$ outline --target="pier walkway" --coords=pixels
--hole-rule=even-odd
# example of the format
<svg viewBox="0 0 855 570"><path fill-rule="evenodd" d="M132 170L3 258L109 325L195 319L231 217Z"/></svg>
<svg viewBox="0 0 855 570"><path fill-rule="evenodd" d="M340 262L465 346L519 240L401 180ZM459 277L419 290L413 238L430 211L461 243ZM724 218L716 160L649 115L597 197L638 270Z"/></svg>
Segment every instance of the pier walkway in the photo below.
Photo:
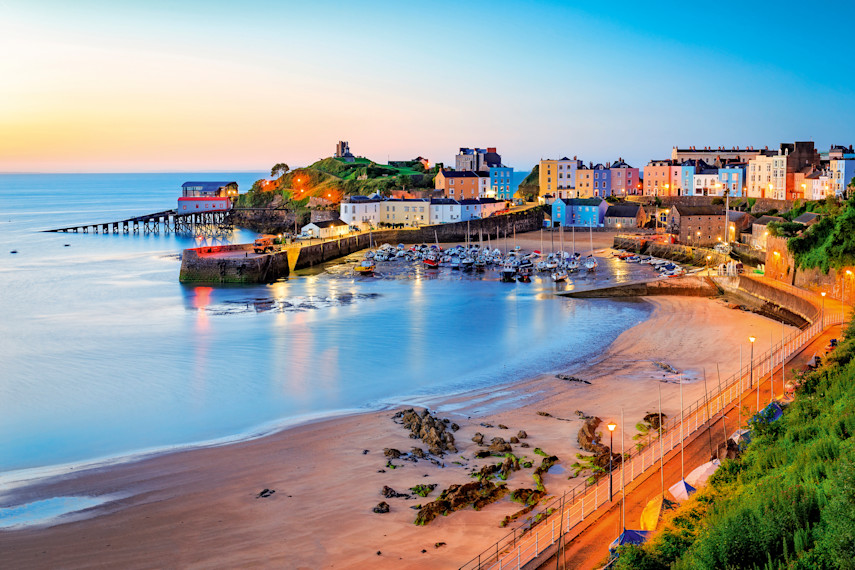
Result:
<svg viewBox="0 0 855 570"><path fill-rule="evenodd" d="M233 230L232 217L231 211L222 211L179 213L175 210L167 210L160 212L143 215L112 222L102 223L77 225L42 231L47 232L80 233L131 234L186 233L207 235Z"/></svg>

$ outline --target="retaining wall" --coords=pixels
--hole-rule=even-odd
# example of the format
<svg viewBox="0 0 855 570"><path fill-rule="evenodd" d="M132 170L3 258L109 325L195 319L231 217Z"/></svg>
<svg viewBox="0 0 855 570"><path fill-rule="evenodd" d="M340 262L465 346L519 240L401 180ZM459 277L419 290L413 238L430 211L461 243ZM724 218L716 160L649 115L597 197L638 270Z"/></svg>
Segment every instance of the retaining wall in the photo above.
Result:
<svg viewBox="0 0 855 570"><path fill-rule="evenodd" d="M694 247L682 245L662 243L642 238L633 238L621 236L616 236L613 243L614 249L622 249L636 252L640 254L649 255L682 263L703 267L709 266L714 267L730 261L730 257L719 253L711 249ZM710 259L706 260L708 255Z"/></svg>
<svg viewBox="0 0 855 570"><path fill-rule="evenodd" d="M236 244L238 245L217 246L188 249L183 251L179 282L186 283L261 283L274 281L289 274L288 253L284 251L245 258L226 258L208 257L203 254L224 251L252 252L253 244Z"/></svg>
<svg viewBox="0 0 855 570"><path fill-rule="evenodd" d="M653 281L633 283L589 290L573 291L558 294L563 296L578 298L610 298L667 295L709 297L719 295L719 288L707 277L685 276Z"/></svg>

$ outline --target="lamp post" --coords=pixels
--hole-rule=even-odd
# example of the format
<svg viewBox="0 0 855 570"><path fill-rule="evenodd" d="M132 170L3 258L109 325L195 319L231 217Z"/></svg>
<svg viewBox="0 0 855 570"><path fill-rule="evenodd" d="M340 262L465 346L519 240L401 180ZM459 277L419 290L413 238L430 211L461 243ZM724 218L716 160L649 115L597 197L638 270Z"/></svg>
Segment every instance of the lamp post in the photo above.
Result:
<svg viewBox="0 0 855 570"><path fill-rule="evenodd" d="M699 247L699 245L701 233L702 232L698 231L696 233L696 242L695 247Z"/></svg>
<svg viewBox="0 0 855 570"><path fill-rule="evenodd" d="M755 337L751 336L749 340L751 344L750 373L750 387L753 387L753 371L754 357L753 359L754 351L754 343L756 339ZM759 412L759 385L758 383L757 402L758 410Z"/></svg>
<svg viewBox="0 0 855 570"><path fill-rule="evenodd" d="M822 301L821 320L821 328L824 329L824 305L826 293L825 291L821 292Z"/></svg>
<svg viewBox="0 0 855 570"><path fill-rule="evenodd" d="M711 255L707 255L706 257L707 263L708 276L710 273L710 269Z"/></svg>
<svg viewBox="0 0 855 570"><path fill-rule="evenodd" d="M851 270L846 270L843 281L843 288L842 301L845 305L845 289L846 277L850 275L851 278L852 272Z"/></svg>
<svg viewBox="0 0 855 570"><path fill-rule="evenodd" d="M611 503L613 496L613 484L612 478L613 456L613 433L617 425L613 422L610 422L607 426L609 430L610 436L610 443L609 450L610 454L609 463L609 500Z"/></svg>

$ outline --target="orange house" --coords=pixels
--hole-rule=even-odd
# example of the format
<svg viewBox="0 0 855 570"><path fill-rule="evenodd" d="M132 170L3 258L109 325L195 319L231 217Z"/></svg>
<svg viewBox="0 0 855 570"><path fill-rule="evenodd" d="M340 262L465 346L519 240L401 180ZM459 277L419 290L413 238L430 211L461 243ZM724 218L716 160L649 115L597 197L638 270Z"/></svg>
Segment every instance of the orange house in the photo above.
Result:
<svg viewBox="0 0 855 570"><path fill-rule="evenodd" d="M471 199L478 199L480 190L479 184L480 178L476 172L472 171L461 171L443 170L438 173L435 179L435 189L443 191L443 197L456 200Z"/></svg>
<svg viewBox="0 0 855 570"><path fill-rule="evenodd" d="M676 185L679 178L679 174L675 180L673 174L675 170L679 173L679 166L675 169L672 165L670 160L663 160L659 161L651 161L644 169L643 194L646 196L667 196L676 195Z"/></svg>

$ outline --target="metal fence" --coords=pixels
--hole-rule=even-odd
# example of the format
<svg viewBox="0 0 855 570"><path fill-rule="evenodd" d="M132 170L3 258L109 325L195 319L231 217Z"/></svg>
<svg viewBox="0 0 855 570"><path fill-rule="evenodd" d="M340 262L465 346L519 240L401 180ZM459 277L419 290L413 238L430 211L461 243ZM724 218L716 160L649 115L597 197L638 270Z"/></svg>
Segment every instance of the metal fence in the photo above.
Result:
<svg viewBox="0 0 855 570"><path fill-rule="evenodd" d="M621 465L611 471L618 481L623 468L626 486L655 467L663 454L668 454L713 418L735 403L742 403L746 389L755 388L772 377L774 371L781 369L788 358L801 350L823 331L825 327L843 323L846 315L841 309L830 312L818 310L813 324L786 337L763 353L758 355L725 381L718 384L703 397L683 410L682 423L679 417L663 424L661 439L654 430L636 444L636 449L627 455ZM540 506L541 519L528 529L516 529L460 567L460 570L512 570L521 568L557 541L560 536L568 532L609 501L608 477L601 477L594 485L582 484ZM815 303L818 295L777 282L775 286Z"/></svg>

